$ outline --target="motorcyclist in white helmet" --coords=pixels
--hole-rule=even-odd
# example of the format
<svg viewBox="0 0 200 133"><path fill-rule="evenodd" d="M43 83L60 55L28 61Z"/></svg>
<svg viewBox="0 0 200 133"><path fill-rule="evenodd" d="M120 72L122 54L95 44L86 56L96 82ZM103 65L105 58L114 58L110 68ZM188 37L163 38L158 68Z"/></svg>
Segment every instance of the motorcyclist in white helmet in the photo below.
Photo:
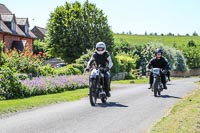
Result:
<svg viewBox="0 0 200 133"><path fill-rule="evenodd" d="M105 90L107 97L110 97L111 96L110 91L110 70L113 65L113 63L110 55L108 51L106 51L106 44L103 42L98 42L96 45L96 49L94 54L92 56L87 65L87 66L86 70L89 71L89 68L90 70L92 64L95 62L97 66L102 65L100 66L104 68L104 75L105 79L104 80L105 86Z"/></svg>

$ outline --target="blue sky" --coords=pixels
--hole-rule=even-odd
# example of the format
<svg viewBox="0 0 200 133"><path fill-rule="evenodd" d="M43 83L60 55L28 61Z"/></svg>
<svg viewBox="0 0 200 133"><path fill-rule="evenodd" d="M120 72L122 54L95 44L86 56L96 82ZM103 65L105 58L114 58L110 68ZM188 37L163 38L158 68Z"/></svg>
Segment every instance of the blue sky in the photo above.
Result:
<svg viewBox="0 0 200 133"><path fill-rule="evenodd" d="M130 31L135 34L144 34L145 30L147 33L154 32L161 33L165 33L171 32L177 34L177 33L182 34L190 33L191 35L195 31L200 34L200 0L89 0L90 2L95 3L97 7L103 10L108 19L108 22L114 32L120 33L124 31L126 32ZM49 17L50 12L52 12L57 6L62 5L67 1L65 0L21 0L17 1L11 0L0 0L0 3L5 4L12 12L16 14L17 17L28 17L31 27L34 25L45 27ZM66 0L69 2L73 2L76 0ZM86 0L77 0L82 3ZM34 23L32 22L34 17Z"/></svg>

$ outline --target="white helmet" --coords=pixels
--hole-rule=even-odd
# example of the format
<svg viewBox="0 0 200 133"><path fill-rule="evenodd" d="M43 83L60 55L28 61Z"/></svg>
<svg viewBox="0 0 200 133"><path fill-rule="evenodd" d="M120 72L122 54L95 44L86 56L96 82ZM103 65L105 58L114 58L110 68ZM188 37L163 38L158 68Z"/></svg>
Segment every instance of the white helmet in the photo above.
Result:
<svg viewBox="0 0 200 133"><path fill-rule="evenodd" d="M99 54L103 54L106 50L106 44L103 42L98 42L96 45L96 52ZM100 51L99 48L102 48Z"/></svg>

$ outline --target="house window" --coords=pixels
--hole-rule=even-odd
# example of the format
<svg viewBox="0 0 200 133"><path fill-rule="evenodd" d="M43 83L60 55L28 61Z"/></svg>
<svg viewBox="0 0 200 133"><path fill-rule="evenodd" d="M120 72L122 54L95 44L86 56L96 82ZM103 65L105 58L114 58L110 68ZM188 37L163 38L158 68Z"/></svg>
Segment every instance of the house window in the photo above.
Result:
<svg viewBox="0 0 200 133"><path fill-rule="evenodd" d="M14 18L13 21L11 23L11 27L12 31L16 31L16 25L14 21Z"/></svg>
<svg viewBox="0 0 200 133"><path fill-rule="evenodd" d="M29 29L27 25L25 25L25 33L28 33L29 31Z"/></svg>

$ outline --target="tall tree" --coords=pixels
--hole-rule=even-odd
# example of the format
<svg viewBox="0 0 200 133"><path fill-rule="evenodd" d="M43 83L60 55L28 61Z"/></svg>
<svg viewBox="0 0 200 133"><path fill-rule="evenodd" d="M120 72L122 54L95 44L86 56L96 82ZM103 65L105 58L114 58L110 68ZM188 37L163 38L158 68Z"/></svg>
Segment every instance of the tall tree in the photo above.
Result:
<svg viewBox="0 0 200 133"><path fill-rule="evenodd" d="M85 50L88 49L92 49L94 48L96 43L100 41L106 42L108 50L109 49L111 49L114 42L113 41L113 35L109 25L108 26L107 18L104 14L102 10L97 8L95 4L90 3L87 1L82 5L77 1L74 3L70 3L66 2L65 6L60 6L55 9L55 11L50 14L50 18L47 27L48 31L46 41L47 39L47 46L46 44L47 53L51 54L53 56L60 57L66 61L70 63L75 61L75 59L79 58L82 53L87 51Z"/></svg>

